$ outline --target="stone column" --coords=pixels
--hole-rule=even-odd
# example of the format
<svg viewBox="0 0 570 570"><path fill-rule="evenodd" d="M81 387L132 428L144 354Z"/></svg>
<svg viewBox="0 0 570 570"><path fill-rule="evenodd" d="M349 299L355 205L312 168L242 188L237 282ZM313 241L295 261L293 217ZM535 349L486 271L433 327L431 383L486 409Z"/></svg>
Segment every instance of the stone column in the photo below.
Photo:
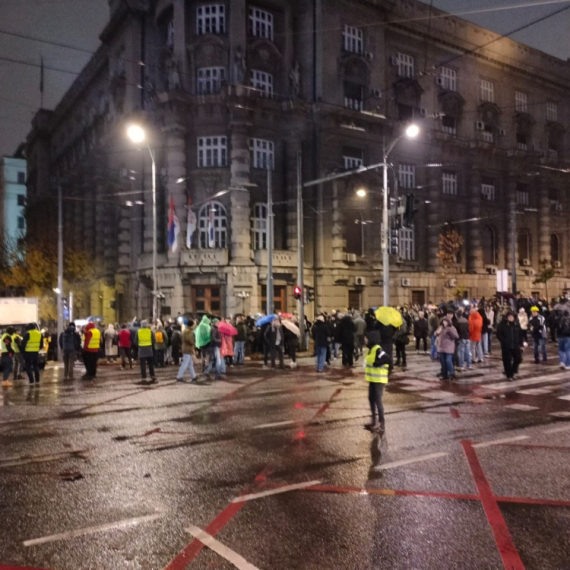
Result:
<svg viewBox="0 0 570 570"><path fill-rule="evenodd" d="M344 217L340 207L339 194L340 182L336 180L332 182L332 228L332 260L335 265L343 262L345 247L344 232L345 230Z"/></svg>
<svg viewBox="0 0 570 570"><path fill-rule="evenodd" d="M252 258L250 220L250 193L247 188L250 181L250 155L248 139L248 125L244 123L232 124L231 141L231 188L234 189L230 192L231 202L231 265L249 265Z"/></svg>
<svg viewBox="0 0 570 570"><path fill-rule="evenodd" d="M515 246L515 260L517 260L518 255L517 250L517 233L516 229L517 221L516 213L513 222L511 214L513 206L516 208L516 180L509 178L506 185L506 199L505 204L507 205L505 215L507 221L506 226L507 229L505 238L505 258L506 268L511 272L513 264L512 254L513 248L512 249L513 240L514 238ZM516 261L517 266L518 266L518 261Z"/></svg>
<svg viewBox="0 0 570 570"><path fill-rule="evenodd" d="M428 240L427 255L427 270L430 272L437 272L441 266L437 255L439 248L439 236L443 228L437 226L441 222L438 210L438 206L441 202L441 192L440 169L433 168L429 170L429 177L428 181L429 187L429 199L431 203L426 205L427 209Z"/></svg>
<svg viewBox="0 0 570 570"><path fill-rule="evenodd" d="M297 156L301 146L300 139L296 136L288 139L287 144L286 168L287 174L287 221L286 248L291 251L297 251L297 160Z"/></svg>
<svg viewBox="0 0 570 570"><path fill-rule="evenodd" d="M539 211L538 218L539 222L538 235L538 258L539 264L544 261L550 262L551 258L550 241L550 206L548 193L548 189L545 184L542 185L538 188L536 188L540 184L537 179L535 182L535 191L538 190L539 201L538 206ZM562 241L560 241L559 247L562 248Z"/></svg>
<svg viewBox="0 0 570 570"><path fill-rule="evenodd" d="M466 259L467 263L467 271L473 273L479 273L483 271L483 255L481 237L482 224L479 222L471 222L468 227L468 243ZM480 172L472 169L471 178L468 184L469 192L469 217L477 218L481 218L481 176Z"/></svg>
<svg viewBox="0 0 570 570"><path fill-rule="evenodd" d="M190 78L188 73L187 50L186 25L185 8L185 0L174 0L174 47L173 51L174 55L174 59L178 65L178 70L180 74L181 85L184 90L189 91L191 86Z"/></svg>

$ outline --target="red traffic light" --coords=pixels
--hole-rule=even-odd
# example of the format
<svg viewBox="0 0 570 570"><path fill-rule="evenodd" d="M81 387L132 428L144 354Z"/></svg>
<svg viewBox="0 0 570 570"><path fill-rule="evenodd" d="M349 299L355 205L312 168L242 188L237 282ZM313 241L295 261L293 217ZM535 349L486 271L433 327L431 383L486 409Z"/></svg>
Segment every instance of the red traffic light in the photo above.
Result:
<svg viewBox="0 0 570 570"><path fill-rule="evenodd" d="M294 291L294 296L296 300L297 300L301 299L302 295L302 288L299 286L295 286Z"/></svg>

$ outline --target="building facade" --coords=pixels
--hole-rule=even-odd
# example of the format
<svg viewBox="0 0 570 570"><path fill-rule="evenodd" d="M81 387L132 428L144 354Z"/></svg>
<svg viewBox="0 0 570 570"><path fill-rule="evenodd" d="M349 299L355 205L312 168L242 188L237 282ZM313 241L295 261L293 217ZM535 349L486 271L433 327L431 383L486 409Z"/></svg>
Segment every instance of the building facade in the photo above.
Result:
<svg viewBox="0 0 570 570"><path fill-rule="evenodd" d="M10 247L15 246L19 240L25 236L26 232L26 225L25 212L27 189L26 185L27 179L27 165L26 160L22 157L18 155L12 157L4 156L0 161L0 202L2 210L0 217L2 221L2 230L5 243Z"/></svg>
<svg viewBox="0 0 570 570"><path fill-rule="evenodd" d="M66 240L81 246L93 257L99 280L77 311L113 319L150 314L152 303L152 180L149 148L137 149L124 135L129 124L142 124L157 165L158 284L163 316L197 310L228 314L262 311L266 297L268 228L267 190L270 177L273 197L275 310L296 310L293 289L297 282L297 182L317 179L339 171L383 162L383 146L391 144L411 120L422 128L416 141L401 140L390 155L389 186L401 196L414 195L414 226L399 228L399 252L391 257L390 293L394 304L439 301L461 293L473 298L495 294L497 269L517 267L518 290L543 293L544 286L533 283L542 266L553 264L558 274L549 285L551 292L567 288L569 262L567 178L570 64L413 0L110 0L110 22L101 35L102 45L55 110L38 112L28 142L30 200L40 205L60 184L63 190ZM303 204L305 286L315 287L315 302L308 306L309 315L319 311L380 304L382 296L382 258L381 254L382 176L375 170L304 189ZM453 228L464 240L452 267L442 267L440 236ZM182 228L176 252L167 246L167 226L171 199ZM187 244L187 221L196 217L196 228ZM355 192L363 184L369 190L362 199Z"/></svg>

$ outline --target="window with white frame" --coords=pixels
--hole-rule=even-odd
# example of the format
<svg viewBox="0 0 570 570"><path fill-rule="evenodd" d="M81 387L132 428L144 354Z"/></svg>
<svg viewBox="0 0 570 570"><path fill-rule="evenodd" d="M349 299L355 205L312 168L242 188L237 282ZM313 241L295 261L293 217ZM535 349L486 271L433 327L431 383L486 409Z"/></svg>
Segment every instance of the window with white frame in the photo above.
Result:
<svg viewBox="0 0 570 570"><path fill-rule="evenodd" d="M250 144L250 148L252 156L252 162L253 168L262 169L274 169L274 144L272 141L261 139L251 139Z"/></svg>
<svg viewBox="0 0 570 570"><path fill-rule="evenodd" d="M343 147L343 168L346 170L353 170L358 168L363 165L363 151L359 149L353 148Z"/></svg>
<svg viewBox="0 0 570 570"><path fill-rule="evenodd" d="M399 230L399 257L404 260L415 260L415 233L414 228L404 228L404 227Z"/></svg>
<svg viewBox="0 0 570 570"><path fill-rule="evenodd" d="M481 184L481 194L483 199L489 201L495 201L495 184L491 181L486 181Z"/></svg>
<svg viewBox="0 0 570 570"><path fill-rule="evenodd" d="M530 194L528 185L518 183L516 189L516 204L524 206L530 206Z"/></svg>
<svg viewBox="0 0 570 570"><path fill-rule="evenodd" d="M494 102L494 84L487 80L481 80L480 85L480 97L481 101Z"/></svg>
<svg viewBox="0 0 570 570"><path fill-rule="evenodd" d="M413 78L415 74L415 61L413 56L407 54L401 53L397 53L397 63L398 61L397 70L398 76L406 78Z"/></svg>
<svg viewBox="0 0 570 570"><path fill-rule="evenodd" d="M440 78L441 86L445 89L451 91L457 91L457 70L445 67L440 67Z"/></svg>
<svg viewBox="0 0 570 570"><path fill-rule="evenodd" d="M221 34L225 33L226 21L225 4L208 4L197 7L197 34L201 35L208 34Z"/></svg>
<svg viewBox="0 0 570 570"><path fill-rule="evenodd" d="M550 102L546 102L546 112L547 120L550 121L557 122L558 120L558 107L557 103Z"/></svg>
<svg viewBox="0 0 570 570"><path fill-rule="evenodd" d="M198 69L197 84L197 93L200 95L205 95L219 93L222 84L226 77L226 71L224 67L207 67Z"/></svg>
<svg viewBox="0 0 570 570"><path fill-rule="evenodd" d="M351 109L359 111L363 111L364 101L364 93L363 86L357 83L349 81L344 81L344 103L345 107Z"/></svg>
<svg viewBox="0 0 570 570"><path fill-rule="evenodd" d="M217 167L223 167L227 166L227 137L223 136L216 136L212 137L198 137L198 168Z"/></svg>
<svg viewBox="0 0 570 570"><path fill-rule="evenodd" d="M453 172L443 172L442 177L442 188L444 194L456 196L458 192L457 173Z"/></svg>
<svg viewBox="0 0 570 570"><path fill-rule="evenodd" d="M263 96L267 97L271 97L273 94L273 75L259 70L251 70L251 86L260 91Z"/></svg>
<svg viewBox="0 0 570 570"><path fill-rule="evenodd" d="M495 130L493 126L488 124L484 124L484 125L482 133L482 137L483 141L490 143L494 143L494 132Z"/></svg>
<svg viewBox="0 0 570 570"><path fill-rule="evenodd" d="M401 188L413 188L416 186L415 179L415 165L407 164L400 164L398 168L398 183Z"/></svg>
<svg viewBox="0 0 570 570"><path fill-rule="evenodd" d="M166 43L167 47L173 47L174 45L175 36L174 27L174 22L173 20L169 20L167 24L166 33Z"/></svg>
<svg viewBox="0 0 570 570"><path fill-rule="evenodd" d="M268 211L266 203L258 203L253 206L252 229L252 237L253 249L258 250L267 249L268 243Z"/></svg>
<svg viewBox="0 0 570 570"><path fill-rule="evenodd" d="M204 205L200 208L198 217L199 231L199 246L203 249L223 249L227 247L227 220L226 211L223 205L215 200Z"/></svg>
<svg viewBox="0 0 570 570"><path fill-rule="evenodd" d="M457 134L457 118L447 115L442 116L442 131L445 133L455 135Z"/></svg>
<svg viewBox="0 0 570 570"><path fill-rule="evenodd" d="M515 95L515 110L518 112L528 112L528 98L527 94L516 90Z"/></svg>
<svg viewBox="0 0 570 570"><path fill-rule="evenodd" d="M363 30L359 28L345 25L343 29L343 47L345 51L360 54L362 54L364 50L363 34Z"/></svg>
<svg viewBox="0 0 570 570"><path fill-rule="evenodd" d="M273 41L273 16L270 12L254 7L249 7L249 31L251 36L263 38Z"/></svg>

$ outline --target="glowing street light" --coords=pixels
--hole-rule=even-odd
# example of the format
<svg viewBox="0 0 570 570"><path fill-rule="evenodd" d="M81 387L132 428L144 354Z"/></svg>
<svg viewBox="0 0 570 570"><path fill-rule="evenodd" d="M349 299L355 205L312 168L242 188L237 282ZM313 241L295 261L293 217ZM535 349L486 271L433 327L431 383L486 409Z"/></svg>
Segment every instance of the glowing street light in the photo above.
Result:
<svg viewBox="0 0 570 570"><path fill-rule="evenodd" d="M367 196L367 191L366 189L361 187L356 190L356 194L359 198L363 198Z"/></svg>
<svg viewBox="0 0 570 570"><path fill-rule="evenodd" d="M412 139L416 138L419 134L420 133L420 129L417 125L413 124L411 124L406 128L405 133L406 137Z"/></svg>
<svg viewBox="0 0 570 570"><path fill-rule="evenodd" d="M133 143L138 144L143 143L146 139L146 133L144 129L138 125L130 125L127 130L127 136Z"/></svg>

